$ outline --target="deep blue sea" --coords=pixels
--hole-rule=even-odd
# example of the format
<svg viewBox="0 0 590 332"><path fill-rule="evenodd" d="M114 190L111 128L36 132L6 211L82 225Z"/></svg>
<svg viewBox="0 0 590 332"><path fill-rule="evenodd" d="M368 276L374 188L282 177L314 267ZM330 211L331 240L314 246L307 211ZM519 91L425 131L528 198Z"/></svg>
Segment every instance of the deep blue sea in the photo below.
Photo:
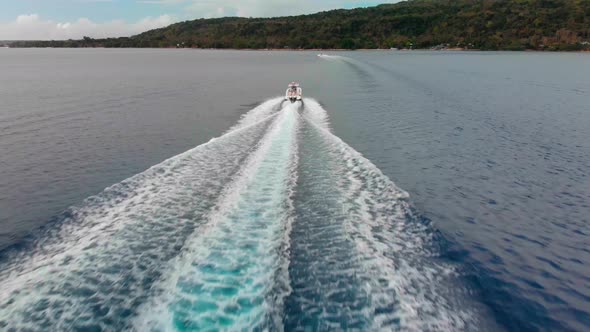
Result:
<svg viewBox="0 0 590 332"><path fill-rule="evenodd" d="M0 331L121 331L295 330L494 331L590 331L590 55L578 53L371 51L333 52L321 57L312 52L66 49L0 49ZM284 102L281 97L290 81L302 83L304 102Z"/></svg>

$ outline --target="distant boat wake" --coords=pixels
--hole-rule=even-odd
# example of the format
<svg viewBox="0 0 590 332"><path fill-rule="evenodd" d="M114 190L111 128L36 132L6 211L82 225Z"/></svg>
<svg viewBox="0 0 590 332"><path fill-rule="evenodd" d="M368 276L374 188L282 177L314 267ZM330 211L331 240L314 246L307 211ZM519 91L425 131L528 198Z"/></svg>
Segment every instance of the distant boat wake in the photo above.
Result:
<svg viewBox="0 0 590 332"><path fill-rule="evenodd" d="M0 329L43 331L50 330L124 330L149 331L222 330L325 330L329 329L388 330L464 330L477 325L477 315L467 303L453 266L437 260L432 231L414 215L407 202L407 194L398 188L369 161L330 132L326 111L314 100L306 98L305 103L284 104L277 98L265 102L249 112L224 135L152 167L87 199L81 207L70 209L61 222L45 230L26 248L14 249L4 254L0 267Z"/></svg>

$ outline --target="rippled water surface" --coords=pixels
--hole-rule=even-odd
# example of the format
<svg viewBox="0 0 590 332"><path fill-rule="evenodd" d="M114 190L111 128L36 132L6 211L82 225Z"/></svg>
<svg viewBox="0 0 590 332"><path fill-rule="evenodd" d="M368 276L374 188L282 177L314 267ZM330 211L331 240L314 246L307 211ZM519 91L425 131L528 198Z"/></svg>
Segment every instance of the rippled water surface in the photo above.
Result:
<svg viewBox="0 0 590 332"><path fill-rule="evenodd" d="M174 50L1 50L0 57L0 330L179 330L341 330L489 331L590 330L590 56L583 54L420 52L345 52L319 57L310 52L253 52ZM288 81L300 80L305 96L303 103L283 103L280 97Z"/></svg>

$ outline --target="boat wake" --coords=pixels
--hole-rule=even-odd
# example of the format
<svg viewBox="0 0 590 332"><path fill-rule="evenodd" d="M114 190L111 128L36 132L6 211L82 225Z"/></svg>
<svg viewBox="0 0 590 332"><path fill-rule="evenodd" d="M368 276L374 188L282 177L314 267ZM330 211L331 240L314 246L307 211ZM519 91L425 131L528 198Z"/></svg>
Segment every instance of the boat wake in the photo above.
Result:
<svg viewBox="0 0 590 332"><path fill-rule="evenodd" d="M281 103L282 97L265 102L244 115L238 123L222 136L163 162L88 199L79 207L68 210L60 221L40 232L30 244L3 252L0 264L0 328L19 330L135 330L139 331L202 330L322 330L331 329L449 331L474 329L478 323L478 312L470 303L467 292L458 280L457 268L437 258L434 232L411 209L405 192L397 187L372 164L331 132L327 113L316 100L306 99L304 103Z"/></svg>

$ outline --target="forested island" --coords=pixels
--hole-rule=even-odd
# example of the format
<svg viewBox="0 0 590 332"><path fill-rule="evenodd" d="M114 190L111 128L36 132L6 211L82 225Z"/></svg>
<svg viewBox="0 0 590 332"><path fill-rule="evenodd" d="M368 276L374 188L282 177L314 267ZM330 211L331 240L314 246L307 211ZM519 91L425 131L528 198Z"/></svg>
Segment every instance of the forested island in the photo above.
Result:
<svg viewBox="0 0 590 332"><path fill-rule="evenodd" d="M417 49L440 48L495 50L590 50L590 0L412 0L393 4L384 4L375 7L327 11L309 15L271 18L247 18L231 17L185 21L130 37L98 39L87 37L80 40L45 41L21 41L11 43L10 47L117 47L155 48L178 47L201 48L267 49L369 49L412 48Z"/></svg>

